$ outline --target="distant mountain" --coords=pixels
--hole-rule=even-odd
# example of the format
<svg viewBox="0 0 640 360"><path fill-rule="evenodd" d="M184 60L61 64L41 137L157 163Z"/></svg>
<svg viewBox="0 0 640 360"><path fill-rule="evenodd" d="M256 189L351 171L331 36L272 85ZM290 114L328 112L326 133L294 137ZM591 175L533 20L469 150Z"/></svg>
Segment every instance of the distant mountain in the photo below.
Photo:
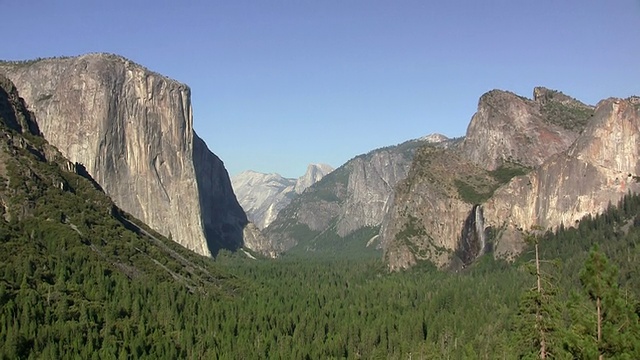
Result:
<svg viewBox="0 0 640 360"><path fill-rule="evenodd" d="M304 175L297 179L294 188L295 193L299 194L303 193L306 189L319 181L325 176L334 170L334 168L327 164L310 164L307 169Z"/></svg>
<svg viewBox="0 0 640 360"><path fill-rule="evenodd" d="M314 253L326 251L342 253L346 246L355 252L374 252L377 245L375 238L393 196L395 185L407 176L415 150L425 144L430 144L431 140L416 139L399 145L386 147L355 157L323 178L293 200L279 212L277 218L265 229L268 244L264 247L271 250L270 255L294 251ZM443 140L442 136L434 138ZM353 242L358 245L349 244Z"/></svg>
<svg viewBox="0 0 640 360"><path fill-rule="evenodd" d="M305 174L297 179L284 178L278 174L266 174L253 171L246 171L234 176L231 180L234 191L240 204L245 211L249 220L255 224L258 228L263 229L274 221L279 211L290 203L291 199L297 195L302 193L305 189L317 182L334 169L330 166L325 164L310 164Z"/></svg>
<svg viewBox="0 0 640 360"><path fill-rule="evenodd" d="M428 143L436 144L444 142L450 140L447 136L437 133L433 133L420 138L418 140L427 142Z"/></svg>

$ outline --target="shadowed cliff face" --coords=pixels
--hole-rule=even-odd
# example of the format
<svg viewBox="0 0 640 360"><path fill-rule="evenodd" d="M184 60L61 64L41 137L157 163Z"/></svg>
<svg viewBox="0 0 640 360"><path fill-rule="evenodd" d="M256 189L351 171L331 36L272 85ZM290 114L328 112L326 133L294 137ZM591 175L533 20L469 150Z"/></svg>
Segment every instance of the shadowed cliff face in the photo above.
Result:
<svg viewBox="0 0 640 360"><path fill-rule="evenodd" d="M475 259L484 254L486 247L486 238L482 206L476 204L465 221L461 234L459 243L457 249L457 256L465 266L473 262Z"/></svg>
<svg viewBox="0 0 640 360"><path fill-rule="evenodd" d="M20 133L26 132L35 135L41 135L37 125L30 117L26 115L28 112L23 100L18 94L17 90L12 82L7 78L0 74L0 118L2 118L5 125L14 130Z"/></svg>
<svg viewBox="0 0 640 360"><path fill-rule="evenodd" d="M49 59L20 64L0 63L0 71L14 82L38 119L38 124L45 138L73 162L81 163L119 206L161 233L190 249L204 255L209 255L220 246L239 246L242 242L242 225L246 220L234 197L226 173L221 163L193 133L190 91L187 86L152 72L121 57L103 54L91 54L73 58Z"/></svg>
<svg viewBox="0 0 640 360"><path fill-rule="evenodd" d="M248 223L247 217L235 197L228 174L222 161L210 151L204 141L194 134L193 158L201 211L208 247L214 256L221 248L236 250L243 246L243 230Z"/></svg>

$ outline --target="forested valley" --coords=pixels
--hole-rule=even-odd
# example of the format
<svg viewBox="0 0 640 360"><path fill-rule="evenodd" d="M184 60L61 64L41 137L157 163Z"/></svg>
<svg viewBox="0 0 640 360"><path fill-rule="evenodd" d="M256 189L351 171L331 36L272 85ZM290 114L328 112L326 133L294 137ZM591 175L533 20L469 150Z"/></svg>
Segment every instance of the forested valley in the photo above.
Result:
<svg viewBox="0 0 640 360"><path fill-rule="evenodd" d="M259 358L314 359L321 358L404 359L409 358L496 359L539 358L540 338L544 338L548 358L597 358L601 352L607 358L640 358L638 247L640 232L640 197L630 196L601 216L585 219L575 228L564 229L538 237L543 293L537 293L533 248L511 264L485 256L466 270L456 273L438 270L426 264L407 272L388 273L381 259L350 257L336 259L295 256L278 260L249 260L236 254L222 253L215 262L184 253L193 262L183 271L179 262L153 263L154 246L143 236L131 238L116 230L103 239L84 236L62 224L28 223L3 226L0 295L0 343L3 358L207 358L216 359ZM597 302L601 308L601 335L597 334Z"/></svg>

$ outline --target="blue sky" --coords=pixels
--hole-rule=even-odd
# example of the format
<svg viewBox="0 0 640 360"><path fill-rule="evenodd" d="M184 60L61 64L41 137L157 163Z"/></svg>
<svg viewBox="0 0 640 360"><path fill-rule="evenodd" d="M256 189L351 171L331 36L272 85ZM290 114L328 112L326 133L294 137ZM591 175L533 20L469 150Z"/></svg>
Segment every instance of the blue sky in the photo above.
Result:
<svg viewBox="0 0 640 360"><path fill-rule="evenodd" d="M640 92L640 0L441 1L385 0L298 0L130 1L0 0L4 38L0 58L12 60L100 52L116 53L191 86L195 129L212 151L222 158L231 176L248 169L264 172L276 172L289 177L301 176L309 162L324 162L336 167L360 153L436 132L451 136L463 136L481 94L496 87L530 97L534 86L541 85L557 89L590 104L610 96L626 97Z"/></svg>

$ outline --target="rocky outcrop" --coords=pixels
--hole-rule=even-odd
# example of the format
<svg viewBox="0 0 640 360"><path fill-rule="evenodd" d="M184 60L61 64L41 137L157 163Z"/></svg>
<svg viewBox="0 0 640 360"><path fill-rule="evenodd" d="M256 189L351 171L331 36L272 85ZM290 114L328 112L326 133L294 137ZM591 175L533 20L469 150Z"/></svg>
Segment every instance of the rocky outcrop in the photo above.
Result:
<svg viewBox="0 0 640 360"><path fill-rule="evenodd" d="M236 195L240 204L245 211L249 220L259 228L264 229L274 221L280 210L290 203L292 198L301 193L307 188L317 182L334 169L330 166L325 164L310 164L305 174L296 180L283 177L276 173L266 174L253 171L246 171L237 175L232 178L232 184Z"/></svg>
<svg viewBox="0 0 640 360"><path fill-rule="evenodd" d="M422 260L430 261L439 266L465 266L488 249L489 233L495 236L491 245L496 255L509 258L523 249L522 231L538 227L549 229L560 225L571 226L584 215L600 213L611 203L615 203L627 192L640 190L634 179L637 173L638 149L637 107L631 98L625 101L612 99L601 102L594 113L593 108L559 92L543 88L535 88L533 101L511 93L494 90L482 96L463 143L439 150L426 148L418 150L408 178L397 186L394 202L381 230L381 240L389 266L393 270L409 267Z"/></svg>
<svg viewBox="0 0 640 360"><path fill-rule="evenodd" d="M433 133L428 135L427 135L418 139L418 140L423 141L427 143L436 144L443 143L450 140L447 136L437 133Z"/></svg>
<svg viewBox="0 0 640 360"><path fill-rule="evenodd" d="M581 129L575 127L574 122L566 121L567 127L560 126L563 122L549 115L553 108L561 109L574 108L573 102L569 103L569 97L561 93L537 87L534 91L536 101L532 101L509 92L494 90L485 94L480 98L477 111L471 120L462 147L463 155L474 163L488 170L495 170L505 162L513 162L530 167L538 166L550 156L565 150L572 144ZM586 116L590 115L590 106L575 106L580 111L584 109L584 114L579 112L580 121ZM568 110L570 119L574 119Z"/></svg>
<svg viewBox="0 0 640 360"><path fill-rule="evenodd" d="M155 73L119 56L103 54L90 54L71 58L47 59L32 62L0 64L0 71L14 82L36 116L42 135L70 160L81 164L121 208L137 217L156 230L192 250L204 255L211 255L218 247L237 247L242 245L242 230L247 221L242 210L235 200L228 177L221 162L194 133L189 88L185 85Z"/></svg>
<svg viewBox="0 0 640 360"><path fill-rule="evenodd" d="M393 196L394 186L407 175L415 149L426 143L425 141L413 140L402 144L372 151L354 158L326 176L297 197L279 213L277 218L266 230L266 236L269 242L268 247L276 252L284 252L301 243L307 243L313 239L323 238L328 239L345 239L360 229L369 228L376 228L380 226Z"/></svg>
<svg viewBox="0 0 640 360"><path fill-rule="evenodd" d="M286 178L274 173L270 174L264 174L249 170L232 177L232 185L235 193L240 204L245 211L250 221L260 228L264 228L270 224L276 217L278 212L290 202L295 184L295 180Z"/></svg>

